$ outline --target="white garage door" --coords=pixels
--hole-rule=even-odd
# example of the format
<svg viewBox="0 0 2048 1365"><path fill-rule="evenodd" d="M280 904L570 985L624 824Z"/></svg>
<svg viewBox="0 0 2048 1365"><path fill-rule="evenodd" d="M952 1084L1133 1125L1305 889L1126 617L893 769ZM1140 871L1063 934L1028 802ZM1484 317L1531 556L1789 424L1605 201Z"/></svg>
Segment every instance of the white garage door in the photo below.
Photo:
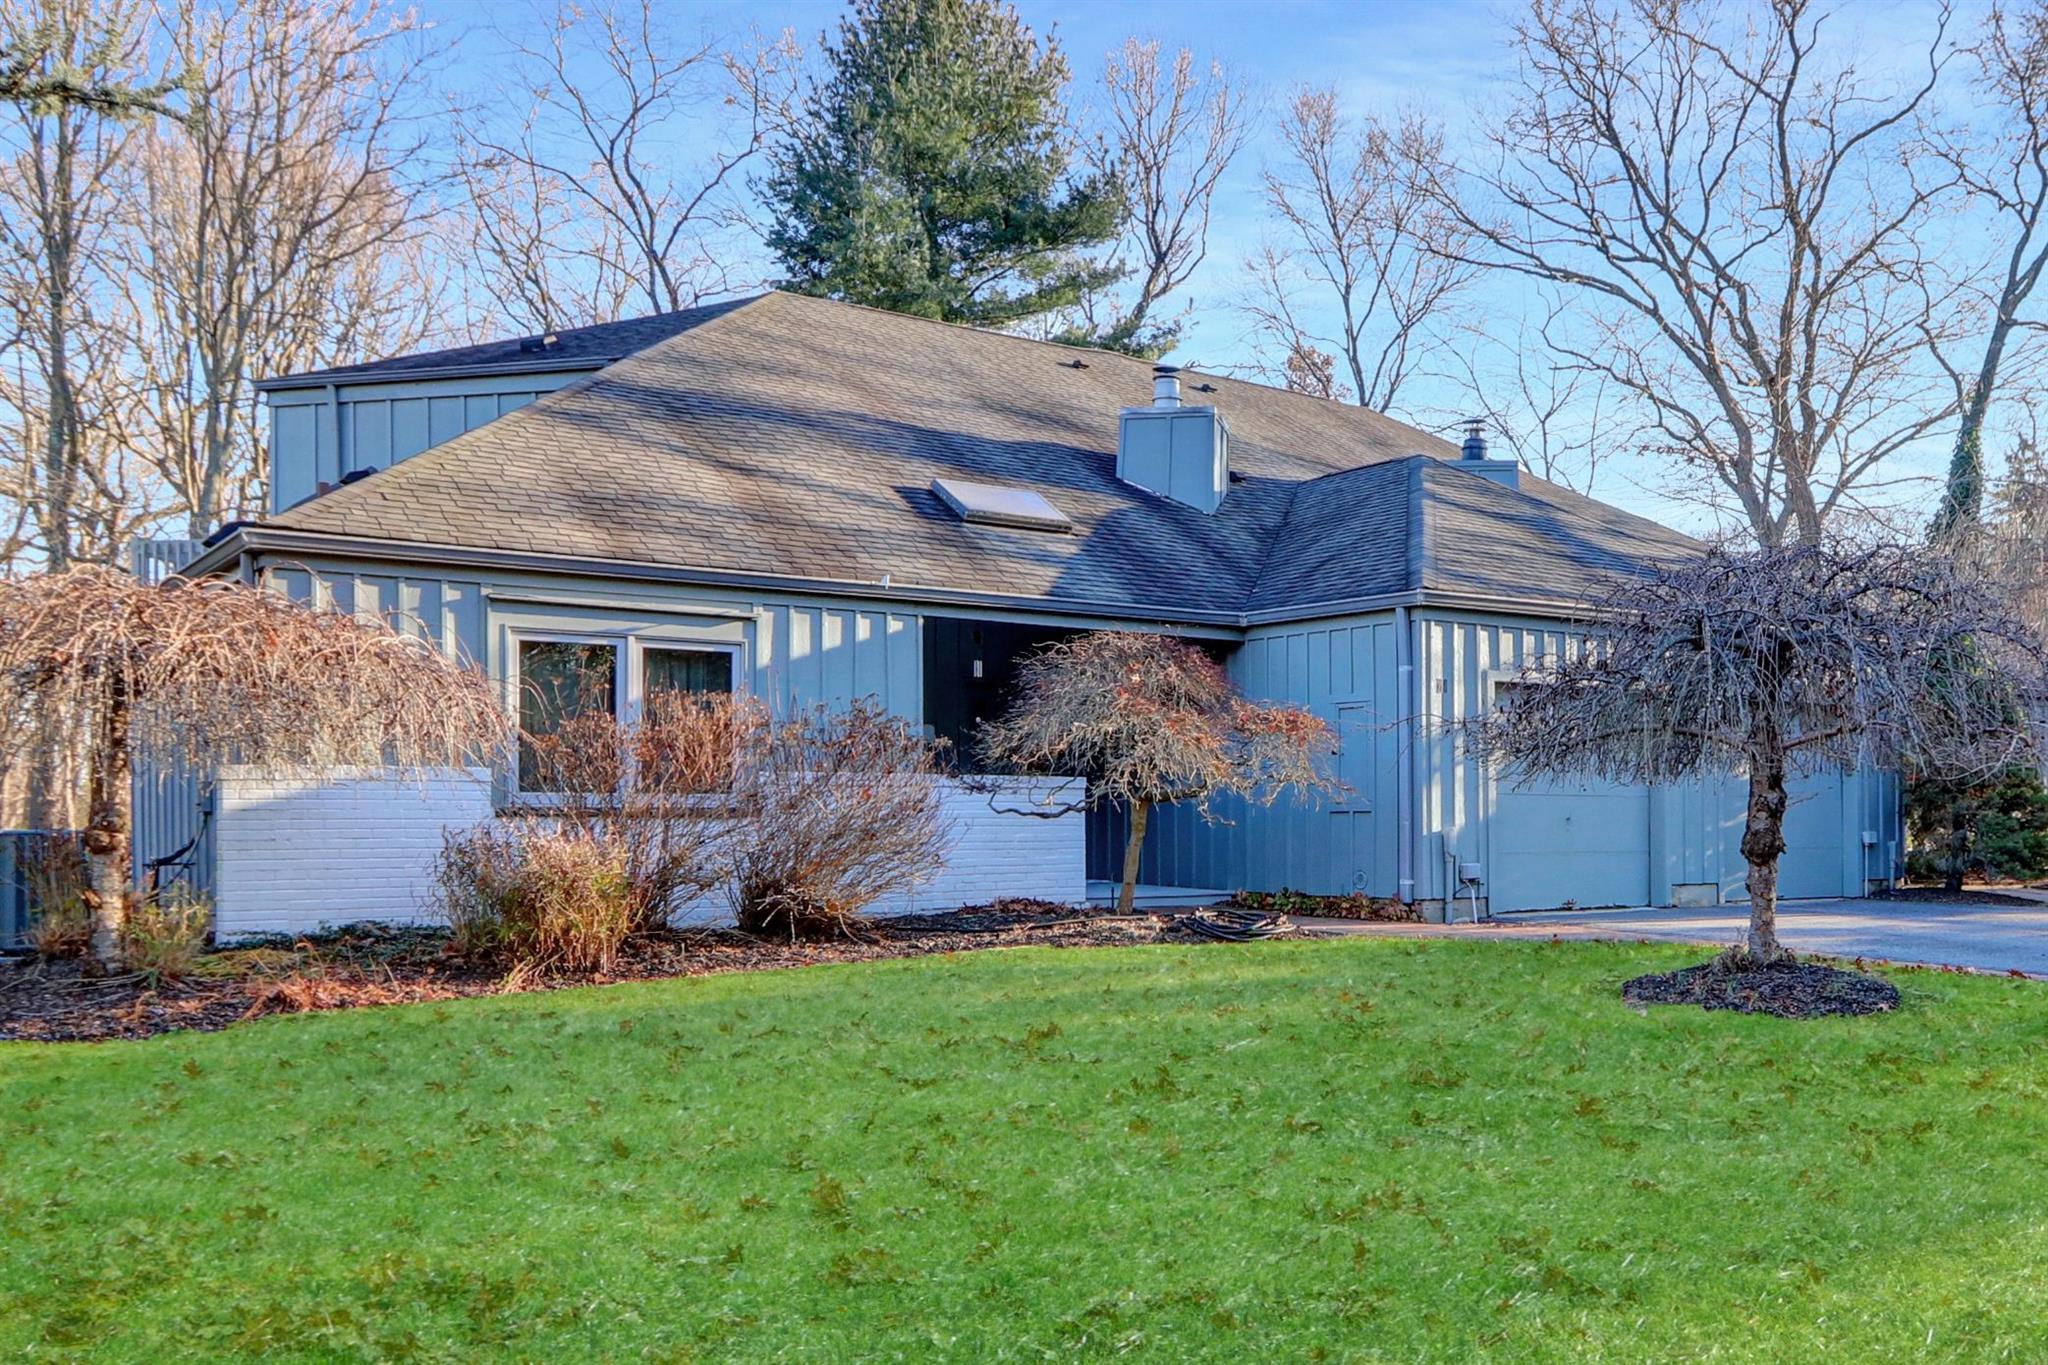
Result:
<svg viewBox="0 0 2048 1365"><path fill-rule="evenodd" d="M1495 911L1647 904L1649 899L1649 848L1650 804L1648 787L1600 783L1514 787L1504 780L1498 786L1490 836L1489 905Z"/></svg>

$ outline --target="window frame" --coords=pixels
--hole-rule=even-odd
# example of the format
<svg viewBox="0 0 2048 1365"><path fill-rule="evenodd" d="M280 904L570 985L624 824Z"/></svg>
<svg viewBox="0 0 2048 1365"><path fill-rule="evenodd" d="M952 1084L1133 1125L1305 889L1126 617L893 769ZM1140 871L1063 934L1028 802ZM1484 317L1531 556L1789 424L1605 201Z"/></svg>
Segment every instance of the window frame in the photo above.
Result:
<svg viewBox="0 0 2048 1365"><path fill-rule="evenodd" d="M614 651L613 714L626 724L637 723L645 707L644 658L648 649L723 654L730 658L731 697L747 696L744 642L683 637L627 631L588 631L510 626L506 628L505 686L508 707L517 724L523 698L523 647L530 643L607 646ZM516 738L504 782L506 805L541 808L584 797L562 792L526 790L520 784L520 762Z"/></svg>

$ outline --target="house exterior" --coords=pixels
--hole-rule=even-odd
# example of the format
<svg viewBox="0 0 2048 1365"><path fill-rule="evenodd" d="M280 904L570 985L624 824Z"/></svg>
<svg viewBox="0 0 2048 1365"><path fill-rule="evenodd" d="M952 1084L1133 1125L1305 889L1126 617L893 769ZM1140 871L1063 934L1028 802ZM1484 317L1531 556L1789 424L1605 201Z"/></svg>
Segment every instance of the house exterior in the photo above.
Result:
<svg viewBox="0 0 2048 1365"><path fill-rule="evenodd" d="M1211 647L1250 696L1309 706L1336 731L1342 798L1227 812L1227 824L1170 809L1149 830L1140 880L1181 895L1243 888L1400 896L1436 915L1563 905L1710 903L1741 895L1741 783L1520 788L1466 754L1453 729L1528 661L1580 647L1572 609L1600 580L1693 551L1677 533L1370 411L1228 378L785 293L645 319L267 381L273 470L270 516L217 531L184 570L239 575L325 607L388 618L487 668L517 704L533 678L570 663L612 668L622 708L651 686L744 688L780 707L870 698L947 740L971 767L975 725L999 711L1019 659L1075 630L1172 630ZM223 926L273 927L230 906L283 898L317 918L349 911L320 890L403 866L451 820L487 818L518 777L480 773L430 798L365 774L313 790L270 775L225 773L206 783L147 777L137 832L146 859L197 839L192 873L221 892ZM1113 810L1058 829L957 798L971 833L939 896L1086 895L1085 880L1116 875L1121 819ZM1886 774L1816 778L1796 794L1783 879L1787 896L1856 894L1891 875L1899 856L1898 791ZM233 891L257 865L272 881Z"/></svg>

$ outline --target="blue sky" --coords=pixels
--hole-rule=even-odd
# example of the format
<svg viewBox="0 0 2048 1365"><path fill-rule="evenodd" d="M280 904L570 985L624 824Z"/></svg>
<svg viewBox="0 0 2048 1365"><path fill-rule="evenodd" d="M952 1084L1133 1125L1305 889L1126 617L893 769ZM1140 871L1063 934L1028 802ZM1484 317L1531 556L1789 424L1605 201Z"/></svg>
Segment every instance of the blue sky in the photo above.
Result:
<svg viewBox="0 0 2048 1365"><path fill-rule="evenodd" d="M1270 104L1300 84L1336 86L1350 110L1384 113L1416 107L1443 120L1453 144L1474 127L1510 69L1505 40L1512 16L1524 6L1487 0L1404 3L1397 0L1094 0L1015 0L1017 10L1038 32L1055 31L1075 72L1073 103L1091 99L1106 54L1134 33L1218 59ZM1258 188L1260 166L1272 158L1265 139L1256 137L1230 170L1219 194L1207 260L1185 295L1194 310L1174 359L1188 365L1242 366L1253 357L1245 320L1231 305L1241 288L1244 263L1265 230ZM670 6L681 29L793 31L809 47L846 12L841 0L678 0ZM514 0L419 0L421 13L452 39L457 84L488 90L492 40L477 27L488 23L515 31L535 23L533 7ZM1675 492L1652 462L1618 457L1603 466L1595 494L1693 531L1711 530L1713 519L1697 497ZM1886 41L1926 30L1932 0L1848 0L1843 18L1853 16L1873 67L1916 58L1912 41ZM1477 313L1508 337L1533 306L1525 286L1505 277L1487 283L1475 299ZM1946 464L1946 446L1938 441L1906 459L1899 472L1927 476L1928 482L1900 494L1907 501L1932 497L1932 479ZM1442 417L1456 396L1446 388L1426 396Z"/></svg>

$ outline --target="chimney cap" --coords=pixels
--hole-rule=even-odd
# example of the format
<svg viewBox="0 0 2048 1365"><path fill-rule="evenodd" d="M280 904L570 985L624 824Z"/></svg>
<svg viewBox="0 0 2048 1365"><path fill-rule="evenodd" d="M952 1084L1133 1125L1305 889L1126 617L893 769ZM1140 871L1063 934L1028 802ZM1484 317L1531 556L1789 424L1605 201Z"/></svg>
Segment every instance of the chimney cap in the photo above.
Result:
<svg viewBox="0 0 2048 1365"><path fill-rule="evenodd" d="M1488 444L1484 435L1485 419L1477 416L1465 419L1462 424L1465 434L1461 450L1462 458L1469 460L1485 460L1488 456Z"/></svg>

